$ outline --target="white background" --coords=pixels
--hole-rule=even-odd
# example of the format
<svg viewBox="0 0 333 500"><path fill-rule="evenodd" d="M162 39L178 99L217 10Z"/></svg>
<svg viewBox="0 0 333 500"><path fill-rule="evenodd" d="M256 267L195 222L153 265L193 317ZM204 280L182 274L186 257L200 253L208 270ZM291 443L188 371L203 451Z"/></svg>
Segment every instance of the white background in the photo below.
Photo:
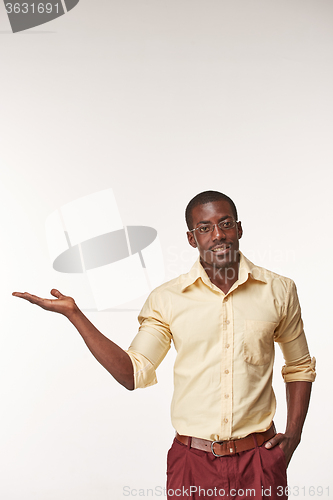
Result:
<svg viewBox="0 0 333 500"><path fill-rule="evenodd" d="M53 286L71 295L71 277L54 273L48 256L44 228L45 219L52 211L75 199L111 186L114 191L124 224L153 226L158 231L164 252L167 280L188 269L197 256L185 239L184 208L191 197L207 188L223 191L235 200L244 231L241 249L252 261L296 280L310 349L318 363L318 375L302 441L288 470L290 486L300 486L299 498L309 498L309 485L333 490L330 462L332 400L330 365L332 342L331 290L332 216L331 204L332 170L333 2L322 0L100 0L96 2L82 0L70 13L52 22L26 32L12 34L4 7L0 5L1 116L0 120L1 269L1 462L0 496L5 500L102 500L123 498L124 485L137 490L164 486L166 453L173 436L169 413L172 390L172 351L158 370L159 384L144 391L127 392L95 361L73 327L66 320L10 296L15 289L47 296ZM86 313L92 321L108 336L126 349L137 330L136 317L145 297L125 305L122 312ZM277 427L283 432L285 419L284 388L280 373L282 359L277 351L275 386L278 400Z"/></svg>

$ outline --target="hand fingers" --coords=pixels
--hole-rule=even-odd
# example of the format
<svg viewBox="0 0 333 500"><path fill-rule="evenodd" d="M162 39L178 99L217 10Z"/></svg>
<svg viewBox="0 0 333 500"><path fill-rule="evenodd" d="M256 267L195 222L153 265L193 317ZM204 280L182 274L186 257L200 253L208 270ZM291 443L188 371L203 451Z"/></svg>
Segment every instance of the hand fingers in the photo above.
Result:
<svg viewBox="0 0 333 500"><path fill-rule="evenodd" d="M62 295L60 291L56 289L52 289L50 293L55 297L59 299L62 298L66 297L63 294Z"/></svg>
<svg viewBox="0 0 333 500"><path fill-rule="evenodd" d="M37 305L43 309L59 313L64 314L71 311L76 306L74 300L70 297L61 294L61 292L55 289L51 289L51 294L57 299L50 299L42 298L32 294L25 292L13 292L12 296L13 295L24 299L28 301L33 304Z"/></svg>
<svg viewBox="0 0 333 500"><path fill-rule="evenodd" d="M48 299L42 298L26 292L23 293L19 292L14 292L13 295L24 299L35 305L36 305L46 310L55 311L57 312L56 305L58 301L54 299Z"/></svg>
<svg viewBox="0 0 333 500"><path fill-rule="evenodd" d="M48 300L50 299L44 299L35 295L31 294L27 292L13 292L12 295L29 301L33 303L36 303L40 301ZM61 294L61 292L55 289L52 289L50 293L55 297L59 299L65 297L65 296Z"/></svg>
<svg viewBox="0 0 333 500"><path fill-rule="evenodd" d="M22 293L20 292L15 292L11 295L13 295L26 300L35 305L37 305L45 309L52 309L53 305L52 303L57 301L39 297L35 295L31 294L27 292Z"/></svg>
<svg viewBox="0 0 333 500"><path fill-rule="evenodd" d="M265 447L269 449L274 447L279 444L282 440L283 436L284 435L280 433L278 434L277 434L272 438L265 444Z"/></svg>
<svg viewBox="0 0 333 500"><path fill-rule="evenodd" d="M48 299L42 299L42 298L35 295L31 294L27 292L21 293L23 292L13 292L12 295L15 296L22 298L34 304L36 304L40 305L40 301L41 302Z"/></svg>
<svg viewBox="0 0 333 500"><path fill-rule="evenodd" d="M40 298L27 292L13 292L12 295L15 296L31 301L35 300Z"/></svg>

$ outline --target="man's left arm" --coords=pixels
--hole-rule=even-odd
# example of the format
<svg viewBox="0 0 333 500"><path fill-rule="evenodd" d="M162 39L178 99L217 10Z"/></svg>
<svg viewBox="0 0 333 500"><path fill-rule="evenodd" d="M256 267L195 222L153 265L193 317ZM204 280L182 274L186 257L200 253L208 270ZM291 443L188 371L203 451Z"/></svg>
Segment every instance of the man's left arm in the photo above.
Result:
<svg viewBox="0 0 333 500"><path fill-rule="evenodd" d="M311 391L312 383L315 379L315 358L311 359L306 339L303 328L303 324L301 316L301 311L296 288L294 282L290 280L285 303L285 308L282 320L275 332L275 340L279 343L286 363L282 369L282 375L286 384L287 412L287 421L285 433L279 433L266 444L266 448L270 449L278 445L283 451L288 465L292 456L300 441L303 426L308 409Z"/></svg>
<svg viewBox="0 0 333 500"><path fill-rule="evenodd" d="M286 459L287 467L296 448L300 442L301 438L302 429L308 409L311 391L312 382L303 381L287 382L286 385L287 409L287 421L285 433L278 433L266 443L265 447L269 449L278 445L284 452Z"/></svg>

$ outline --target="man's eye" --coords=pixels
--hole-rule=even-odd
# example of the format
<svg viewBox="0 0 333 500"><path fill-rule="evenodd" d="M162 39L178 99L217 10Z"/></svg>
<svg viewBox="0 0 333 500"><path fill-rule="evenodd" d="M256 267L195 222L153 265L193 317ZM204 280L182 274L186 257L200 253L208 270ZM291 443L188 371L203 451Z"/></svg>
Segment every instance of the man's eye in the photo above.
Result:
<svg viewBox="0 0 333 500"><path fill-rule="evenodd" d="M231 227L232 224L231 221L225 221L222 223L222 227L224 228L228 228Z"/></svg>
<svg viewBox="0 0 333 500"><path fill-rule="evenodd" d="M201 233L205 233L209 232L209 228L210 230L209 226L205 225L204 226L200 226L198 229L199 232Z"/></svg>

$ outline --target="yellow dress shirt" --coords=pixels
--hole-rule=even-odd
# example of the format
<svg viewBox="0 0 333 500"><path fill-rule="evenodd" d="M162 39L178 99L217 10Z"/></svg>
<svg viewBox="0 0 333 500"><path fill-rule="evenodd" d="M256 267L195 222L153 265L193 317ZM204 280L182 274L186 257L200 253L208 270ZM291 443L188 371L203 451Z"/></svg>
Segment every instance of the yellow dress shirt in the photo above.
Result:
<svg viewBox="0 0 333 500"><path fill-rule="evenodd" d="M128 351L134 367L135 388L151 386L157 382L155 370L168 352L172 340L177 352L174 368L174 391L171 408L172 424L179 434L214 440L237 439L253 432L262 432L270 427L275 411L276 402L272 386L272 377L274 357L274 341L280 344L285 361L282 372L285 382L298 381L313 381L315 377L315 358L311 360L304 333L300 307L294 282L253 264L240 253L239 278L226 294L212 283L198 260L189 272L158 287L150 294L139 315L140 328Z"/></svg>

